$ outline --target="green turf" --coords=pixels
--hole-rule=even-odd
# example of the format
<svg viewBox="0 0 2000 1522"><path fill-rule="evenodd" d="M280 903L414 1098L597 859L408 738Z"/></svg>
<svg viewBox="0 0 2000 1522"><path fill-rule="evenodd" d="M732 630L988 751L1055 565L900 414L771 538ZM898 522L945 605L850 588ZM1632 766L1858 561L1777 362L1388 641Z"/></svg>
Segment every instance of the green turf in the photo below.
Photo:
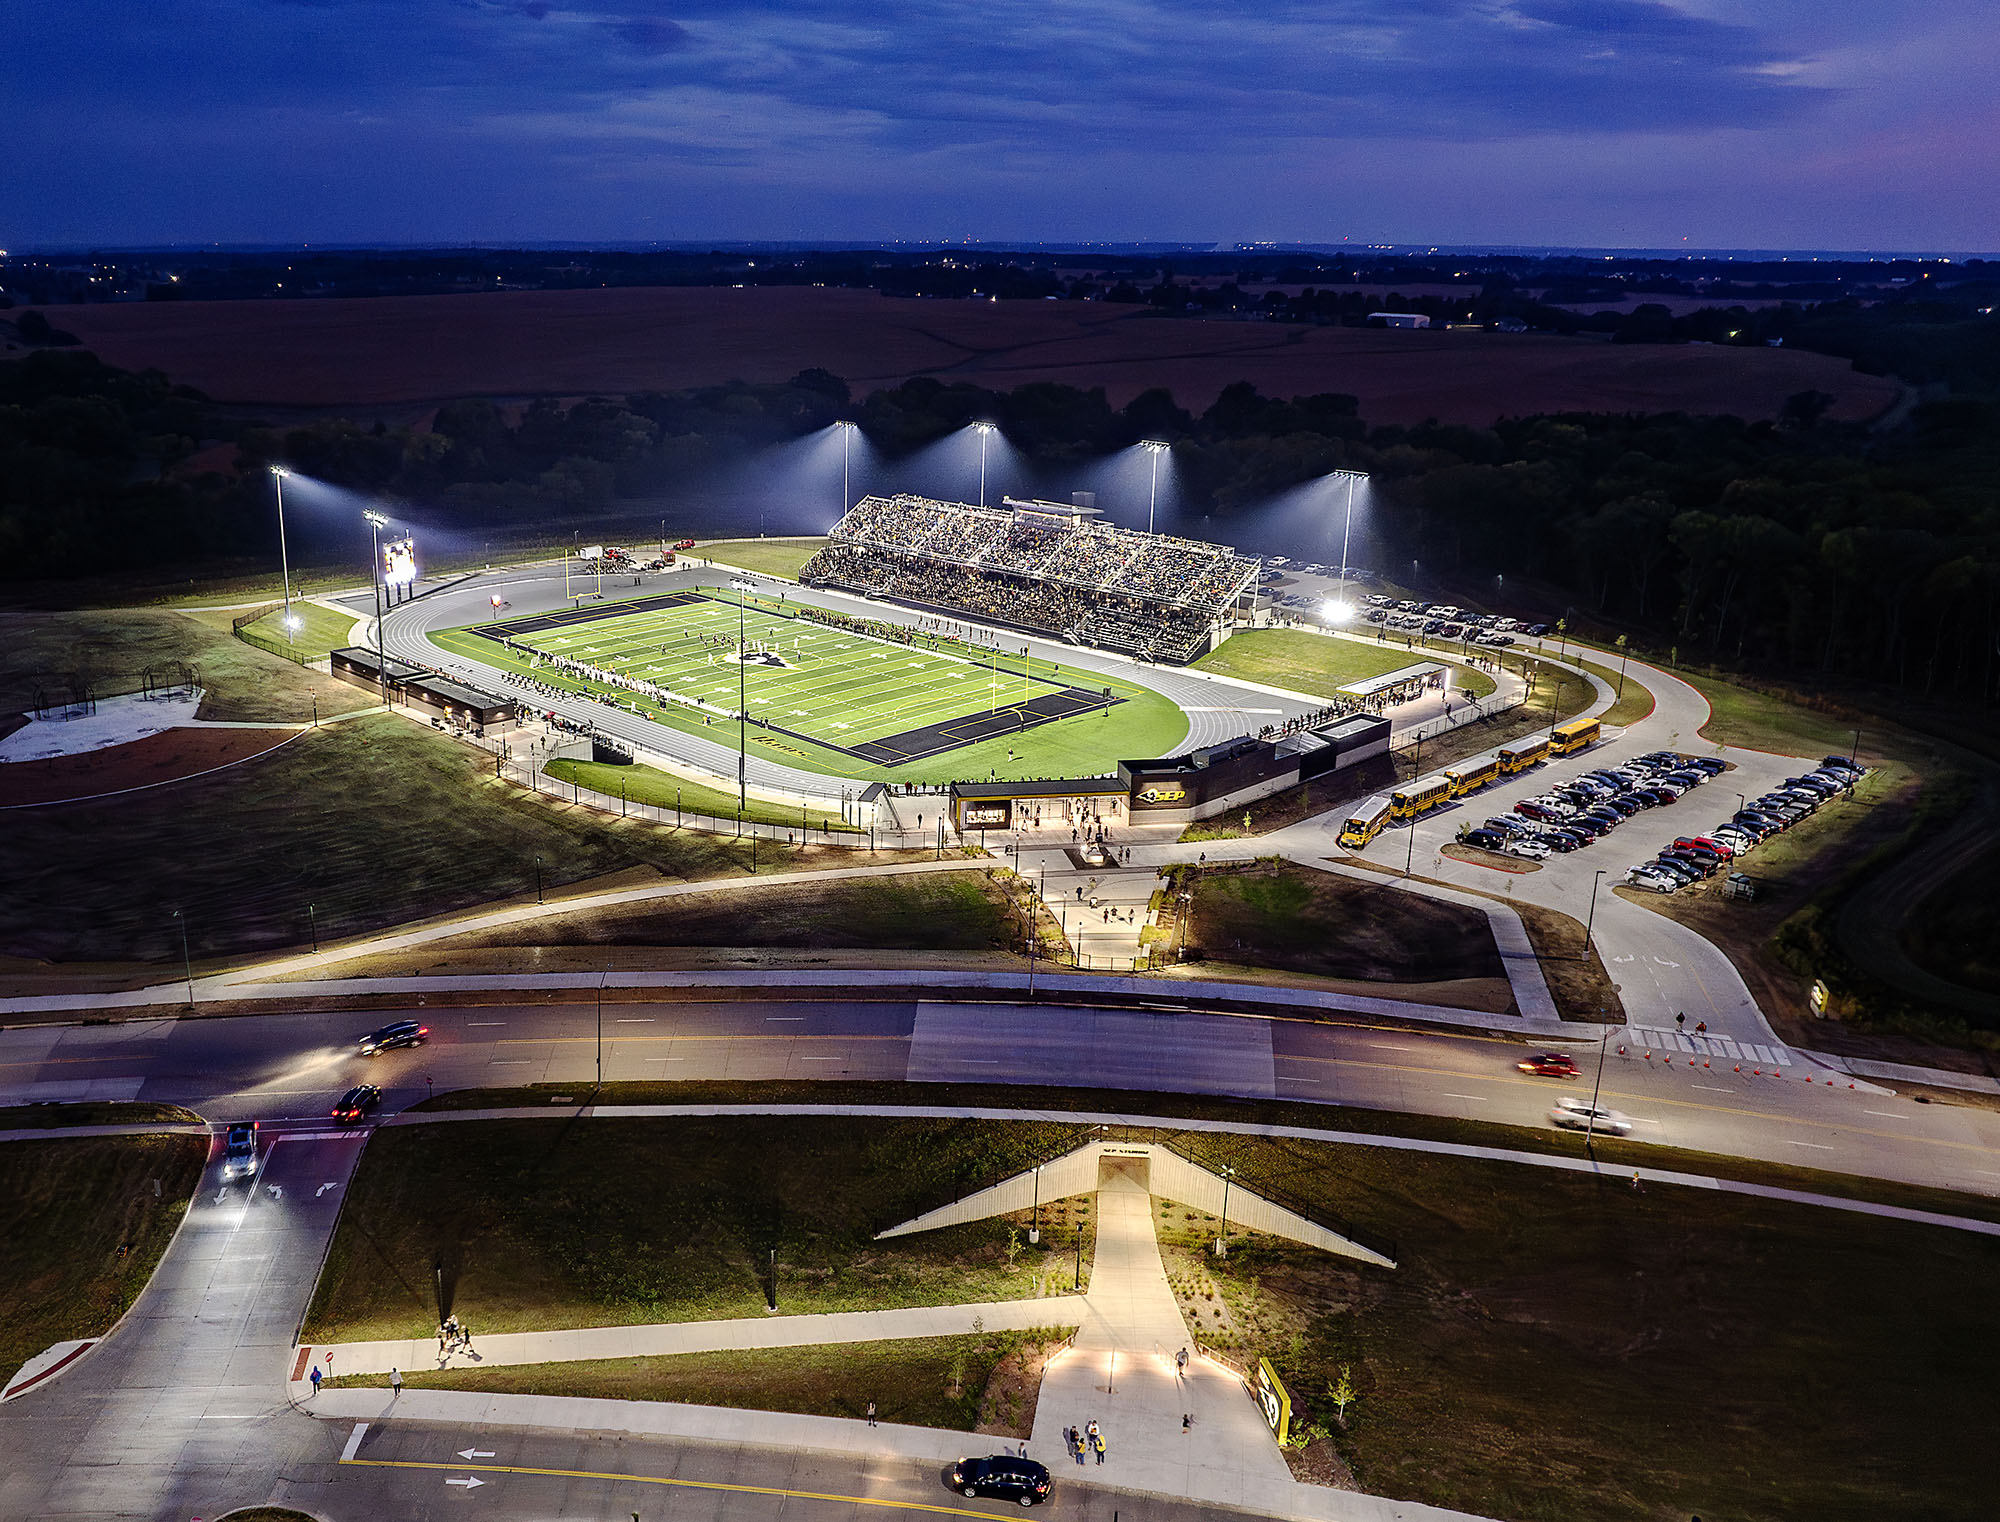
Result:
<svg viewBox="0 0 2000 1522"><path fill-rule="evenodd" d="M336 612L320 605L294 598L291 613L300 626L288 637L282 605L245 627L246 631L290 651L301 658L314 659L326 656L331 650L351 646L355 619L351 614Z"/></svg>
<svg viewBox="0 0 2000 1522"><path fill-rule="evenodd" d="M1413 651L1400 645L1378 645L1283 628L1240 631L1193 664L1199 669L1332 700L1340 687L1433 659L1432 651ZM1495 691L1495 682L1484 673L1453 663L1453 686L1477 698Z"/></svg>
<svg viewBox="0 0 2000 1522"><path fill-rule="evenodd" d="M1043 1330L539 1364L406 1372L405 1388L473 1390L490 1393L674 1402L737 1409L779 1411L861 1421L871 1400L882 1422L969 1432L980 1422L989 1382L1004 1358L1058 1343L1071 1331L1068 1327ZM338 1377L334 1386L387 1388L386 1375ZM1016 1435L1027 1436L1028 1423L1020 1421Z"/></svg>
<svg viewBox="0 0 2000 1522"><path fill-rule="evenodd" d="M1706 697L1712 710L1710 721L1701 727L1701 737L1712 742L1792 756L1815 757L1825 754L1846 754L1855 740L1855 727L1836 718L1715 677L1698 675L1683 670L1675 673Z"/></svg>
<svg viewBox="0 0 2000 1522"><path fill-rule="evenodd" d="M1194 1138L1188 1144L1212 1166L1231 1165L1248 1190L1267 1180L1309 1215L1359 1218L1397 1237L1398 1267L1377 1271L1267 1238L1241 1240L1223 1261L1198 1251L1206 1232L1172 1212L1167 1271L1208 1336L1243 1355L1268 1353L1293 1392L1295 1421L1326 1425L1365 1490L1489 1516L1544 1522L1658 1522L1695 1516L1753 1522L1882 1517L1974 1520L1992 1515L1993 1450L1972 1435L2000 1424L2000 1397L1991 1375L2000 1340L1990 1301L2000 1242L1965 1232L1655 1183L1638 1193L1616 1178L1528 1173L1497 1162L1369 1151L1358 1157L1300 1142ZM1358 1394L1341 1429L1326 1391L1346 1367Z"/></svg>
<svg viewBox="0 0 2000 1522"><path fill-rule="evenodd" d="M805 538L724 540L700 543L692 554L751 571L796 580L801 569L827 542L823 536Z"/></svg>
<svg viewBox="0 0 2000 1522"><path fill-rule="evenodd" d="M739 815L738 793L694 782L653 767L558 759L544 767L545 774L604 794L704 818L710 825L716 820L734 821ZM825 811L780 804L752 796L740 817L747 822L830 831L834 833L856 833L856 827Z"/></svg>
<svg viewBox="0 0 2000 1522"><path fill-rule="evenodd" d="M767 646L788 664L784 670L729 662L738 628L737 593L704 588L709 600L679 608L620 614L615 603L605 605L602 619L527 636L519 643L653 683L708 706L642 701L626 689L563 673L464 628L430 635L444 650L641 712L655 722L727 745L734 742L739 680L752 716L775 728L751 728L752 755L836 777L922 783L985 777L1087 776L1109 773L1121 758L1171 755L1187 735L1187 719L1176 704L1150 689L1116 676L1076 670L1035 658L1024 672L1021 658L939 639L906 644L796 618L775 599L748 598L744 637ZM960 716L981 716L1064 685L1096 692L1108 687L1124 701L1110 708L950 750L933 758L887 768L838 749Z"/></svg>
<svg viewBox="0 0 2000 1522"><path fill-rule="evenodd" d="M478 1332L492 1333L764 1315L771 1253L776 1251L779 1308L791 1314L1029 1298L1038 1279L1072 1274L1079 1230L1087 1277L1093 1210L1088 1199L1041 1203L1042 1245L1028 1246L1023 1223L998 1218L879 1242L874 1233L1044 1159L1080 1138L1078 1128L1057 1123L776 1116L597 1120L573 1127L527 1119L389 1129L375 1134L355 1174L307 1321L307 1338L331 1341L429 1335L438 1324L434 1271L442 1262L451 1309Z"/></svg>
<svg viewBox="0 0 2000 1522"><path fill-rule="evenodd" d="M184 1214L210 1148L206 1135L152 1135L17 1141L0 1146L0 1304L8 1311L0 1327L0 1383L26 1361L56 1343L107 1333L144 1286Z"/></svg>

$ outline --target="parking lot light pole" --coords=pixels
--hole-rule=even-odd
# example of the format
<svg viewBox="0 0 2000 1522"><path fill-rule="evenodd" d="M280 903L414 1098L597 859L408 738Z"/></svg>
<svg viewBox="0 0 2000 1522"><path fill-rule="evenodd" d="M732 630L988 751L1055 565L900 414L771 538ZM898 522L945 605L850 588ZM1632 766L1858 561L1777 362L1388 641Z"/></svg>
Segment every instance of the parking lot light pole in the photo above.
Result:
<svg viewBox="0 0 2000 1522"><path fill-rule="evenodd" d="M1215 1245L1215 1255L1219 1257L1227 1255L1227 1207L1230 1184L1236 1170L1231 1166L1223 1165L1218 1170L1223 1178L1224 1186L1220 1223L1220 1232Z"/></svg>
<svg viewBox="0 0 2000 1522"><path fill-rule="evenodd" d="M283 620L289 639L292 628L291 599L288 564L288 553L285 528L282 483L289 473L283 465L272 464L269 469L274 482L279 530L284 596Z"/></svg>
<svg viewBox="0 0 2000 1522"><path fill-rule="evenodd" d="M195 1006L195 998L191 967L191 961L186 920L181 910L177 908L171 914L179 923L183 943L184 959L184 969L186 976L190 1010Z"/></svg>
<svg viewBox="0 0 2000 1522"><path fill-rule="evenodd" d="M542 876L542 858L538 853L534 858L534 863L537 903L541 904L545 902L543 893Z"/></svg>
<svg viewBox="0 0 2000 1522"><path fill-rule="evenodd" d="M1599 884L1608 869L1598 869L1594 874L1587 919L1586 934L1579 960L1587 962L1590 954L1592 933L1594 926L1594 908Z"/></svg>

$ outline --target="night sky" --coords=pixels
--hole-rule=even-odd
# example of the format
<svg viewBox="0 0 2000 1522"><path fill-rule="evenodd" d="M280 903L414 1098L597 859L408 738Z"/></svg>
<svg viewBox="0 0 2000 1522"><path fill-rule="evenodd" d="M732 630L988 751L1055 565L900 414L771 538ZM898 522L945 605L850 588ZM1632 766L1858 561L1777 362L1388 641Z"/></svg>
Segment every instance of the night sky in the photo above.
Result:
<svg viewBox="0 0 2000 1522"><path fill-rule="evenodd" d="M730 239L1193 239L1949 251L2000 250L2000 118L1994 0L1170 0L994 0L977 6L853 0L787 5L619 0L56 0L15 10L0 57L7 149L0 156L0 247L94 242Z"/></svg>

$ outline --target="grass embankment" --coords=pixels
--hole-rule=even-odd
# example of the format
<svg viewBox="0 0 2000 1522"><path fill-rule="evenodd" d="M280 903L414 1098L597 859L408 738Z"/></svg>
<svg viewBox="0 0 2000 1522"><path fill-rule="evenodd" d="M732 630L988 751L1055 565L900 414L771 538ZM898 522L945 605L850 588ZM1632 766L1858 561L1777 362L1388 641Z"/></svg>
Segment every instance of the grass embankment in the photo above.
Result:
<svg viewBox="0 0 2000 1522"><path fill-rule="evenodd" d="M1856 727L1835 717L1739 684L1682 670L1674 674L1701 693L1711 707L1711 718L1700 730L1701 737L1716 743L1779 754L1816 759L1823 754L1848 754L1855 740ZM1691 744L1691 737L1682 737L1683 748Z"/></svg>
<svg viewBox="0 0 2000 1522"><path fill-rule="evenodd" d="M200 1125L202 1117L180 1106L138 1101L78 1101L0 1107L0 1130L39 1128L53 1129L94 1126L172 1124Z"/></svg>
<svg viewBox="0 0 2000 1522"><path fill-rule="evenodd" d="M823 536L761 539L737 539L699 542L692 555L713 559L724 564L796 581L801 568L828 542Z"/></svg>
<svg viewBox="0 0 2000 1522"><path fill-rule="evenodd" d="M1187 943L1194 953L1214 959L1325 976L1398 983L1506 977L1485 913L1411 893L1387 883L1354 879L1285 862L1258 862L1201 869L1181 868L1175 883L1194 892Z"/></svg>
<svg viewBox="0 0 2000 1522"><path fill-rule="evenodd" d="M687 880L749 874L753 842L611 817L496 781L485 753L387 714L311 730L264 761L147 794L14 813L0 836L0 874L38 889L0 901L0 946L13 955L57 961L179 961L183 922L199 969L201 958L308 944L313 906L321 941L534 891L538 856L544 889L635 868ZM774 849L766 842L756 858L761 872L861 859L834 848ZM233 648L270 660L235 640Z"/></svg>
<svg viewBox="0 0 2000 1522"><path fill-rule="evenodd" d="M570 946L875 948L941 951L1020 950L1026 939L1026 923L990 870L970 866L964 871L797 883L780 889L718 887L712 891L642 906L574 912L556 923L469 934L424 949L427 966L474 947L547 946L555 937Z"/></svg>
<svg viewBox="0 0 2000 1522"><path fill-rule="evenodd" d="M0 713L32 707L37 687L51 689L76 677L99 696L141 689L146 669L179 660L194 666L207 695L199 714L202 718L251 722L303 722L313 718L315 699L321 718L372 706L376 699L369 693L256 648L231 636L228 614L182 614L158 610L124 609L53 613L0 612Z"/></svg>
<svg viewBox="0 0 2000 1522"><path fill-rule="evenodd" d="M877 1243L873 1233L1027 1166L1075 1139L1075 1128L1056 1124L775 1117L597 1121L574 1127L520 1119L377 1132L351 1185L305 1331L319 1342L428 1336L439 1320L433 1274L440 1263L450 1309L484 1333L762 1315L774 1249L779 1308L795 1314L1023 1298L1069 1284L1076 1231L1089 1235L1090 1200L1042 1202L1043 1245L1028 1246L1023 1222L998 1219Z"/></svg>
<svg viewBox="0 0 2000 1522"><path fill-rule="evenodd" d="M0 1383L29 1359L57 1343L108 1332L144 1287L184 1215L211 1146L207 1135L153 1135L16 1141L0 1147L0 1305L8 1309L0 1328Z"/></svg>
<svg viewBox="0 0 2000 1522"><path fill-rule="evenodd" d="M625 765L558 758L544 767L545 775L612 797L697 816L711 828L717 821L733 823L739 816L737 793L709 786L643 764ZM863 833L833 813L783 804L752 797L740 816L745 822L849 834Z"/></svg>
<svg viewBox="0 0 2000 1522"><path fill-rule="evenodd" d="M486 1393L660 1401L862 1420L871 1400L883 1422L1026 1438L1032 1429L1041 1363L1071 1327L1029 1331L533 1365L409 1372L404 1376L407 1389L470 1389ZM387 1387L386 1375L336 1377L334 1387ZM1007 1378L1017 1364L1022 1378Z"/></svg>
<svg viewBox="0 0 2000 1522"><path fill-rule="evenodd" d="M1324 1427L1365 1490L1488 1515L1552 1522L1637 1522L1693 1514L1759 1521L1889 1515L1975 1519L1989 1509L1991 1454L1963 1436L2000 1422L2000 1397L1989 1375L2000 1341L1985 1293L2000 1265L2000 1242L1966 1233L1654 1184L1639 1193L1616 1179L1525 1174L1501 1164L1424 1156L1328 1154L1310 1144L1229 1140L1208 1146L1253 1191L1267 1178L1307 1210L1359 1215L1398 1237L1398 1268L1373 1271L1268 1238L1244 1238L1221 1262L1199 1252L1214 1223L1164 1213L1167 1269L1190 1321L1205 1339L1249 1353L1269 1351L1294 1395L1294 1422ZM1329 1388L1349 1369L1356 1396L1341 1427ZM1534 1463L1521 1462L1523 1433L1533 1433Z"/></svg>
<svg viewBox="0 0 2000 1522"><path fill-rule="evenodd" d="M245 631L276 645L286 647L303 660L325 657L331 650L351 646L355 615L329 609L319 604L301 600L295 596L291 613L299 622L299 627L288 636L282 604L247 626Z"/></svg>
<svg viewBox="0 0 2000 1522"><path fill-rule="evenodd" d="M1431 654L1394 646L1365 644L1353 639L1289 629L1242 630L1194 663L1197 669L1333 700L1338 688L1419 663ZM1470 667L1453 664L1453 685L1478 699L1496 690L1493 678Z"/></svg>

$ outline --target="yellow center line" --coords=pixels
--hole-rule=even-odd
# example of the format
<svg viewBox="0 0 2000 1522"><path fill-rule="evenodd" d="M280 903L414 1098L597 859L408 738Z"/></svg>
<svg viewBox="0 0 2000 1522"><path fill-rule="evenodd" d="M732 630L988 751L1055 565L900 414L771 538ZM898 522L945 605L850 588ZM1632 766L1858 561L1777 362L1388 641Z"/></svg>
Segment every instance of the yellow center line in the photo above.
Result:
<svg viewBox="0 0 2000 1522"><path fill-rule="evenodd" d="M362 1467L382 1467L472 1473L487 1473L637 1483L710 1491L765 1495L790 1499L817 1500L846 1505L869 1506L954 1516L992 1518L999 1514L945 1505L841 1494L810 1492L783 1488L643 1475L536 1467L356 1458L341 1458L339 1464Z"/></svg>

